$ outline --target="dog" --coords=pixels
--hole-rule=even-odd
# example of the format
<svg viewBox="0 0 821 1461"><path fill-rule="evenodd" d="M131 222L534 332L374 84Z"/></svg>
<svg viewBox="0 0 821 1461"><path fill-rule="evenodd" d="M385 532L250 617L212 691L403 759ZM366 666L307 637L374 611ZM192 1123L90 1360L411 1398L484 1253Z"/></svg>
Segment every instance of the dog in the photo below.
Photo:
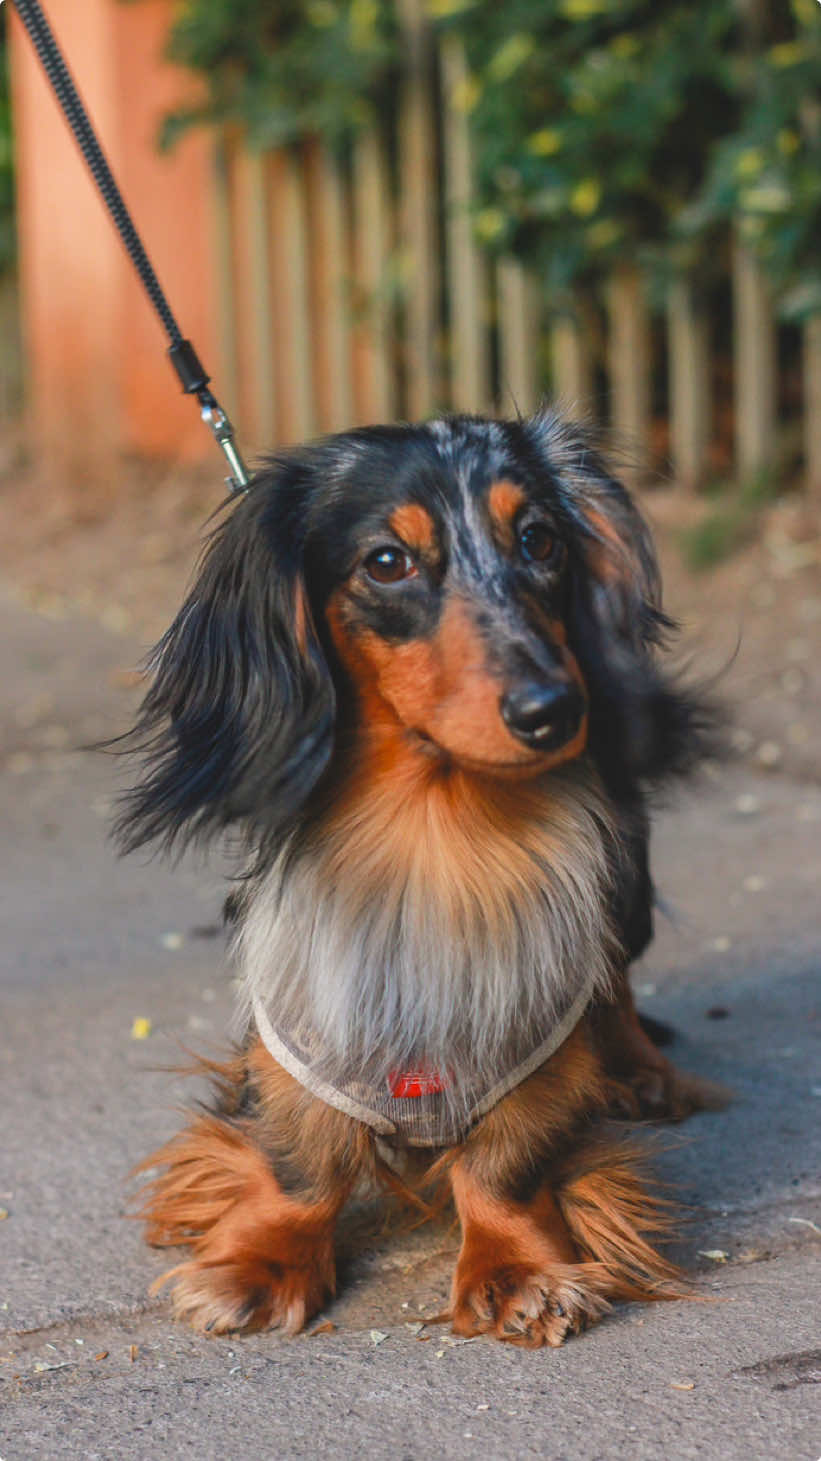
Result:
<svg viewBox="0 0 821 1461"><path fill-rule="evenodd" d="M213 533L189 597L152 656L152 680L133 733L146 758L140 781L126 796L117 832L126 851L157 840L168 849L232 832L242 845L242 871L229 901L247 1034L228 1062L211 1065L213 1104L143 1165L154 1172L141 1207L149 1243L190 1250L169 1275L176 1315L211 1333L278 1326L295 1334L335 1293L334 1224L356 1185L369 1178L422 1203L415 1181L400 1172L403 1151L452 1194L462 1234L449 1313L456 1334L488 1334L523 1346L557 1345L623 1300L680 1296L683 1285L652 1239L671 1224L666 1208L649 1194L632 1146L614 1135L607 1113L677 1119L710 1102L708 1088L671 1067L635 1014L626 969L652 938L653 889L647 862L648 808L654 788L692 767L704 750L705 708L662 664L668 630L653 547L641 515L584 430L547 408L532 418L502 421L466 416L349 431L273 458Z"/></svg>

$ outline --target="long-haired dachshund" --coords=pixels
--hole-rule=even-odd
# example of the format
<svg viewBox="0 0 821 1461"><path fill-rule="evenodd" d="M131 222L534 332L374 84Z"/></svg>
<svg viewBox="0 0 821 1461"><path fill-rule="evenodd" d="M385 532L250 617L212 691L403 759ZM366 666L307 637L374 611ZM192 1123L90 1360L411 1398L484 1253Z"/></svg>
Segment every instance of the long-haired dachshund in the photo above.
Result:
<svg viewBox="0 0 821 1461"><path fill-rule="evenodd" d="M191 593L159 646L136 734L147 756L144 778L127 799L118 832L128 850L157 838L169 846L238 829L246 860L231 902L248 1035L229 1063L214 1067L214 1105L143 1165L156 1170L143 1206L150 1243L187 1246L191 1255L170 1273L176 1312L211 1332L276 1325L297 1332L335 1290L334 1226L347 1197L363 1176L403 1189L395 1149L426 1148L434 1173L451 1188L463 1235L450 1304L455 1331L553 1346L606 1312L612 1300L665 1297L678 1291L674 1271L648 1240L665 1223L626 1146L609 1135L604 1113L680 1117L706 1100L701 1086L675 1072L637 1021L625 969L651 938L652 892L646 858L648 791L698 755L701 709L658 664L665 628L653 549L639 513L582 431L548 412L527 420L455 419L351 431L274 459L214 534Z"/></svg>

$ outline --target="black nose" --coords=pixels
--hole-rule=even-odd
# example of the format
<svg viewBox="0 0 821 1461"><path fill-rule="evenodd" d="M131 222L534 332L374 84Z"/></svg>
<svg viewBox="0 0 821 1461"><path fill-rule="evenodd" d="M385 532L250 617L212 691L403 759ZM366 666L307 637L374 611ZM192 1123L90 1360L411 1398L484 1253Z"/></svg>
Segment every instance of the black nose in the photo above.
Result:
<svg viewBox="0 0 821 1461"><path fill-rule="evenodd" d="M530 681L520 683L507 692L501 700L501 714L507 726L518 739L534 749L551 750L559 749L574 737L578 730L585 710L584 698L579 688L573 681L555 680L548 684Z"/></svg>

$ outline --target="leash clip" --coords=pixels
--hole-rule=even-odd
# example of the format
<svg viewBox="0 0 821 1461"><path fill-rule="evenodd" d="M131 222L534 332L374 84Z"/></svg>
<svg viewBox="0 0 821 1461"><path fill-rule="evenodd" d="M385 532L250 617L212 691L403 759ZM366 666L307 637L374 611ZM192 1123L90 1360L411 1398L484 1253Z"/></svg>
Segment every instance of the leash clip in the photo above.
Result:
<svg viewBox="0 0 821 1461"><path fill-rule="evenodd" d="M225 480L230 492L235 495L244 492L248 489L250 478L234 440L234 431L229 418L212 393L205 388L197 392L201 410L201 419L208 426L228 463L230 471Z"/></svg>
<svg viewBox="0 0 821 1461"><path fill-rule="evenodd" d="M208 387L210 378L190 341L181 337L171 345L168 354L185 394L195 394L199 403L203 422L207 425L227 460L230 470L229 476L225 479L231 493L238 494L247 490L250 480L249 475L238 449L235 444L233 427L226 413Z"/></svg>

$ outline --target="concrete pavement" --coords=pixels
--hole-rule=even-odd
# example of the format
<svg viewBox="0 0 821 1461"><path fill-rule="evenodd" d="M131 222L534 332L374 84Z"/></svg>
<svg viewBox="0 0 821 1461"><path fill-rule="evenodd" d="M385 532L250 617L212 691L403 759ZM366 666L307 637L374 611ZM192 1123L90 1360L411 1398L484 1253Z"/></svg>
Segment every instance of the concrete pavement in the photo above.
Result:
<svg viewBox="0 0 821 1461"><path fill-rule="evenodd" d="M553 1461L607 1461L616 1457L819 1461L821 1443L821 786L725 767L659 820L654 869L674 912L636 976L640 1007L675 1024L677 1063L727 1083L737 1094L732 1107L661 1134L660 1169L692 1211L680 1252L708 1302L627 1307L559 1352L524 1353L484 1341L454 1342L442 1327L419 1325L443 1306L457 1241L448 1223L411 1232L366 1210L347 1225L341 1296L328 1312L337 1329L287 1342L272 1334L232 1340L201 1339L169 1321L162 1300L148 1300L146 1287L164 1265L124 1217L129 1167L177 1128L190 1083L156 1068L179 1060L179 1046L218 1051L231 1019L232 994L217 926L223 886L219 866L116 860L104 837L118 767L105 757L73 753L72 747L123 728L135 693L126 673L139 648L88 621L44 619L7 601L0 645L0 808L3 868L0 967L0 1315L0 1459L36 1458L315 1457L416 1461L429 1457L543 1457ZM131 1037L136 1017L152 1021L148 1040Z"/></svg>

